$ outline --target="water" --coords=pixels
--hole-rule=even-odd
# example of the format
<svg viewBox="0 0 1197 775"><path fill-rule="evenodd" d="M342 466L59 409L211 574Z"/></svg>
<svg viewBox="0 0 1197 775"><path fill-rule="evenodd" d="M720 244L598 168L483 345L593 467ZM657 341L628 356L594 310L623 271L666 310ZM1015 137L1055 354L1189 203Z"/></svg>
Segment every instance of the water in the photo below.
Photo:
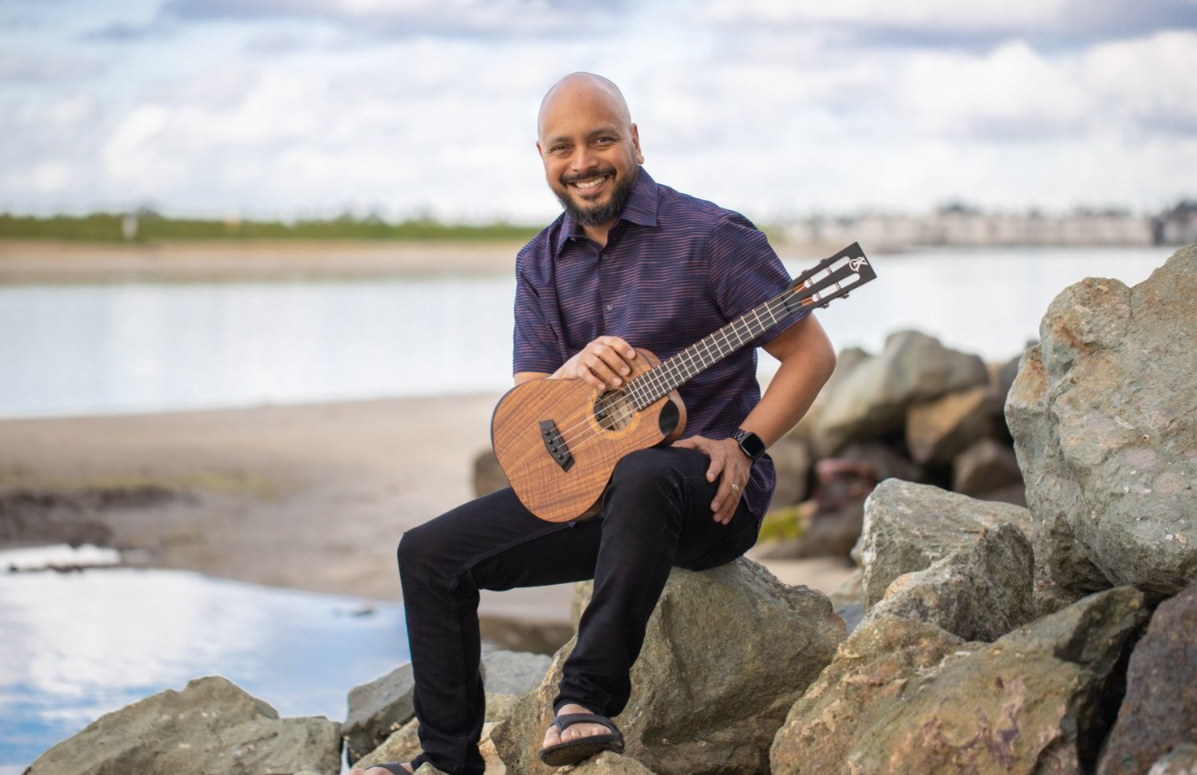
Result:
<svg viewBox="0 0 1197 775"><path fill-rule="evenodd" d="M322 280L186 284L141 282L124 284L0 286L0 417L165 410L506 390L511 384L513 278L503 275L346 281ZM1073 249L929 250L898 256L873 256L879 279L849 299L834 302L818 315L837 348L854 345L877 351L889 333L908 326L932 333L948 344L1001 362L1015 355L1034 337L1049 301L1067 285L1087 276L1114 277L1132 285L1144 279L1174 251L1163 248ZM776 371L777 362L761 350L760 375L764 379ZM786 259L786 267L795 275L814 261Z"/></svg>
<svg viewBox="0 0 1197 775"><path fill-rule="evenodd" d="M112 568L64 574L49 572L0 574L0 775L16 775L46 750L102 715L167 688L182 690L190 679L218 673L276 708L282 716L322 715L335 720L345 719L347 694L353 686L375 679L409 659L402 608L397 604L372 603L370 610L358 599L268 588L179 571ZM32 552L64 554L62 546L49 550L12 550L0 553L0 568L27 564L19 558Z"/></svg>

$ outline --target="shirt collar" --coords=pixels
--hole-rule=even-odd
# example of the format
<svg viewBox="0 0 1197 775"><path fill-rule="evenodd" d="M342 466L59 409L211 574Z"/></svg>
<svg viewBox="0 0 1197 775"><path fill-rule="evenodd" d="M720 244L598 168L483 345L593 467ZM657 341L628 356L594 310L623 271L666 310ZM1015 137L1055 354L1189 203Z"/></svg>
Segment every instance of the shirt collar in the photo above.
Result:
<svg viewBox="0 0 1197 775"><path fill-rule="evenodd" d="M644 168L640 166L630 198L617 219L648 227L656 227L659 192L657 184ZM563 217L555 245L555 257L559 255L570 238L583 234L567 211Z"/></svg>

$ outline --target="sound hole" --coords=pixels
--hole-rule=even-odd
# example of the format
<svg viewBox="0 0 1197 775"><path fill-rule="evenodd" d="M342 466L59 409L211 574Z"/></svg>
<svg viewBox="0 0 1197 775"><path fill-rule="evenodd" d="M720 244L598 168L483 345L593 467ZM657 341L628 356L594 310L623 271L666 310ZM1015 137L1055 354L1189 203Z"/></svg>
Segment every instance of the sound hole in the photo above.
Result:
<svg viewBox="0 0 1197 775"><path fill-rule="evenodd" d="M596 420L604 430L615 431L625 428L632 419L635 411L631 401L623 392L614 390L604 392L596 399L593 409Z"/></svg>

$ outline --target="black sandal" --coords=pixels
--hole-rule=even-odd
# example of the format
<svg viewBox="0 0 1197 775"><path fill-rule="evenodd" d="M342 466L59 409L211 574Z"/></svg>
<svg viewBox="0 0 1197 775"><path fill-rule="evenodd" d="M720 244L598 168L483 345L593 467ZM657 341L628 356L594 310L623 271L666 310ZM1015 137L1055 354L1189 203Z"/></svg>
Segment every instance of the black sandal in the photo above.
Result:
<svg viewBox="0 0 1197 775"><path fill-rule="evenodd" d="M609 734L592 735L541 749L538 756L544 764L555 767L578 763L604 751L623 752L625 743L622 733L609 718L596 714L588 713L563 714L554 718L552 725L558 728L559 734L574 723L586 722L601 724L613 731Z"/></svg>

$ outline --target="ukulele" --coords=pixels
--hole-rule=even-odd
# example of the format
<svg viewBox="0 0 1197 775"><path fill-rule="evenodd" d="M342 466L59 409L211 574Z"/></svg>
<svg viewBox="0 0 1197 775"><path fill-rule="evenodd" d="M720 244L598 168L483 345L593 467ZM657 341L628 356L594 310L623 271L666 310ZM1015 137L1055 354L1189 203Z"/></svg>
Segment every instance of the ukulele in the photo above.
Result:
<svg viewBox="0 0 1197 775"><path fill-rule="evenodd" d="M647 350L638 347L632 368L620 388L600 390L580 379L545 378L528 381L509 390L498 402L492 417L491 440L497 459L519 500L536 516L551 523L591 517L601 511L601 497L619 459L633 451L658 445L667 446L683 434L687 411L676 388L753 340L799 310L810 307L822 307L877 277L857 242L800 275L785 292L765 302L663 362Z"/></svg>

